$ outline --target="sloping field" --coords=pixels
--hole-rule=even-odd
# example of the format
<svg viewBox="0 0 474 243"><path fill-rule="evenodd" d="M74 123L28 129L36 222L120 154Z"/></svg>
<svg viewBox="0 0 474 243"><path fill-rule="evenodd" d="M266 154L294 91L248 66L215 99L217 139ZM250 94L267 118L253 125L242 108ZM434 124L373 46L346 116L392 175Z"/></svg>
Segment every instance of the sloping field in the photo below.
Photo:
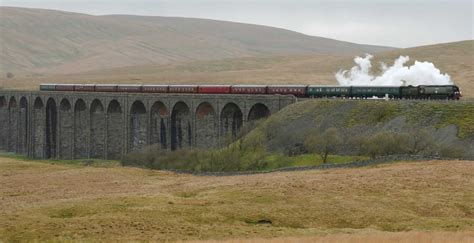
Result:
<svg viewBox="0 0 474 243"><path fill-rule="evenodd" d="M267 84L336 84L334 74L341 69L349 69L354 65L353 56L321 55L307 55L305 56L284 56L264 58L251 58L229 59L214 61L198 61L189 63L162 65L149 65L128 67L69 75L41 75L15 78L11 79L0 78L0 86L19 89L37 89L40 82L89 83L150 83L183 84L187 83L198 84L225 84L244 83ZM474 98L474 41L459 42L404 49L377 54L373 63L376 67L379 60L390 64L401 55L409 55L411 59L410 65L416 60L433 62L442 72L450 75L456 84L460 86L465 98Z"/></svg>
<svg viewBox="0 0 474 243"><path fill-rule="evenodd" d="M309 99L288 106L261 123L256 132L263 132L267 140L267 145L271 150L280 152L285 151L291 151L298 148L311 132L316 131L322 132L330 128L337 128L346 144L339 152L346 155L357 153L357 148L361 146L362 141L375 134L383 132L390 132L398 134L405 134L411 137L418 131L424 130L433 142L432 146L439 145L438 152L447 147L455 148L461 154L469 158L474 158L474 101L453 102L449 101L400 101L358 100L326 99ZM410 141L415 140L410 137Z"/></svg>
<svg viewBox="0 0 474 243"><path fill-rule="evenodd" d="M124 241L131 240L199 240L246 239L280 237L276 242L303 237L302 239L361 239L417 239L450 239L471 240L474 227L474 161L444 161L410 162L355 169L336 169L319 171L288 172L245 176L203 177L121 167L104 168L58 165L5 158L0 159L0 241L48 240ZM406 232L396 234L383 232Z"/></svg>
<svg viewBox="0 0 474 243"><path fill-rule="evenodd" d="M98 16L49 10L0 7L0 28L2 48L0 54L0 73L12 72L78 73L76 72L149 64L163 64L202 60L214 60L226 58L305 54L351 54L389 50L393 48L357 44L318 37L309 36L299 33L282 29L256 25L201 19L166 17L157 17L114 15Z"/></svg>

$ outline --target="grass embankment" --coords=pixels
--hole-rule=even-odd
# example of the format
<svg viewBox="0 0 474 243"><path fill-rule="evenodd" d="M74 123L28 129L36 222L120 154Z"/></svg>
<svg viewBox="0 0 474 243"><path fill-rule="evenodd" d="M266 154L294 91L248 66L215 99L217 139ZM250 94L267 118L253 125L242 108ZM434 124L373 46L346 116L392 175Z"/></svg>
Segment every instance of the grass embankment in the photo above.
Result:
<svg viewBox="0 0 474 243"><path fill-rule="evenodd" d="M203 239L244 239L276 237L308 237L338 233L347 233L349 238L368 232L377 232L382 235L386 232L424 231L437 232L472 232L474 228L474 180L474 161L434 161L383 165L354 169L335 169L320 171L286 172L245 176L213 177L182 175L167 172L119 167L104 168L42 163L10 158L0 158L0 240L11 241L63 241L67 240L104 241Z"/></svg>
<svg viewBox="0 0 474 243"><path fill-rule="evenodd" d="M362 100L357 101L349 100L308 100L292 104L270 117L256 129L250 133L264 133L268 141L268 147L273 151L282 151L291 149L297 144L302 143L311 131L316 130L321 132L332 127L339 129L346 144L342 154L354 153L354 147L349 140L359 139L366 139L375 134L383 132L405 133L410 136L414 131L423 130L427 131L436 145L445 146L456 144L457 148L463 148L469 155L469 141L474 140L474 102L420 101L396 101L388 102L384 101ZM448 129L454 125L455 129Z"/></svg>

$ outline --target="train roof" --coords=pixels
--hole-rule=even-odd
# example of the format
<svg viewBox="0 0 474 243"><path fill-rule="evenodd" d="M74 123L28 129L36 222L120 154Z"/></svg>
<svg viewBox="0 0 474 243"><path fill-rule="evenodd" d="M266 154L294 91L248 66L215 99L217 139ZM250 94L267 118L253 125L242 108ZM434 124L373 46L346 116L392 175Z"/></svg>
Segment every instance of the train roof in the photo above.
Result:
<svg viewBox="0 0 474 243"><path fill-rule="evenodd" d="M323 84L321 85L307 85L310 87L345 87L347 88L352 86L347 86L335 85Z"/></svg>
<svg viewBox="0 0 474 243"><path fill-rule="evenodd" d="M194 85L188 84L190 85L186 84L177 84L175 85L168 85L171 87L196 87L199 85Z"/></svg>
<svg viewBox="0 0 474 243"><path fill-rule="evenodd" d="M306 87L309 85L301 85L297 84L293 85L283 84L285 85L266 85L269 87Z"/></svg>
<svg viewBox="0 0 474 243"><path fill-rule="evenodd" d="M218 84L212 85L214 84L207 84L205 85L198 85L201 87L229 87L232 85L226 85Z"/></svg>
<svg viewBox="0 0 474 243"><path fill-rule="evenodd" d="M167 87L171 85L163 84L145 84L141 86L148 87Z"/></svg>
<svg viewBox="0 0 474 243"><path fill-rule="evenodd" d="M261 85L245 84L238 84L236 85L230 85L233 87L266 87L269 85Z"/></svg>

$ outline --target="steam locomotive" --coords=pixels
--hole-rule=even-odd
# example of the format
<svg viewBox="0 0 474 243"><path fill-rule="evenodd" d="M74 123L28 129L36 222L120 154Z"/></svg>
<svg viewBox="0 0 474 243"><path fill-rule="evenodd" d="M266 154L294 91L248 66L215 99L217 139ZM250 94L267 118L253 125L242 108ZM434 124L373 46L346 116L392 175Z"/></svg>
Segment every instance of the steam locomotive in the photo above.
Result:
<svg viewBox="0 0 474 243"><path fill-rule="evenodd" d="M348 98L375 98L402 99L448 99L457 100L462 96L459 87L454 85L431 85L409 86L348 86L326 85L138 85L126 84L122 85L114 84L40 84L40 91L84 92L108 92L131 93L173 93L196 94L237 94L260 95L292 95L303 98L323 98L327 97Z"/></svg>

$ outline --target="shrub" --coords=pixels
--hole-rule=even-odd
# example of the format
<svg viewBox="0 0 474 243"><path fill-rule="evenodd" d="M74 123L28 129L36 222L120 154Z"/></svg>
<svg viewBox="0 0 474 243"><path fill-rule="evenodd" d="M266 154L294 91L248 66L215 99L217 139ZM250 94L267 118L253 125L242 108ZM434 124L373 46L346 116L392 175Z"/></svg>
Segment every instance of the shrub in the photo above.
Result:
<svg viewBox="0 0 474 243"><path fill-rule="evenodd" d="M383 156L401 154L409 154L410 148L409 141L409 137L405 134L396 133L390 132L382 132L374 135L370 137L364 141L361 147L362 153L371 157L375 158L379 156Z"/></svg>
<svg viewBox="0 0 474 243"><path fill-rule="evenodd" d="M320 155L323 161L323 163L327 163L327 158L329 154L334 154L338 152L342 144L342 140L341 136L339 132L336 128L330 128L321 134L316 131L311 134L305 141L305 145L306 149L310 152L315 153Z"/></svg>
<svg viewBox="0 0 474 243"><path fill-rule="evenodd" d="M211 150L200 150L188 148L182 149L175 151L170 151L162 149L159 145L154 145L148 146L141 150L134 151L125 156L121 163L124 166L136 166L153 169L158 169L175 170L197 172L206 171L213 172L232 171L255 170L261 170L267 168L267 156L265 138L262 132L257 131L250 134L244 138L240 139L224 148Z"/></svg>
<svg viewBox="0 0 474 243"><path fill-rule="evenodd" d="M465 153L463 149L452 145L441 145L439 149L439 156L443 157L444 158L463 158Z"/></svg>
<svg viewBox="0 0 474 243"><path fill-rule="evenodd" d="M429 155L433 154L436 148L434 140L434 138L430 132L424 129L416 129L418 130L413 130L407 133L409 137L409 153L415 155L420 154L425 155Z"/></svg>

